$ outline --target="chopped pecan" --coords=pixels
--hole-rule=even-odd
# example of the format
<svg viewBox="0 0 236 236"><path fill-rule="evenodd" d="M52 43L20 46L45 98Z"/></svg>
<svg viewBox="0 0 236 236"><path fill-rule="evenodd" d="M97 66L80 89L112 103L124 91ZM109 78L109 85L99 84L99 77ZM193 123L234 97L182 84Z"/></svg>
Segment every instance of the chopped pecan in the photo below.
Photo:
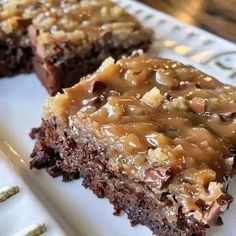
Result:
<svg viewBox="0 0 236 236"><path fill-rule="evenodd" d="M219 116L221 120L225 122L233 119L236 115L236 111L232 111L230 112L225 112L219 113Z"/></svg>
<svg viewBox="0 0 236 236"><path fill-rule="evenodd" d="M214 202L213 204L205 214L203 218L203 222L209 225L213 226L222 225L223 223L221 216L222 213L227 209L229 205L232 201L232 197L227 195L228 196L222 197Z"/></svg>
<svg viewBox="0 0 236 236"><path fill-rule="evenodd" d="M206 105L204 99L195 97L196 98L192 98L194 99L190 100L188 104L191 110L197 113L204 113L205 111Z"/></svg>
<svg viewBox="0 0 236 236"><path fill-rule="evenodd" d="M156 187L159 189L161 189L168 181L171 177L171 171L169 167L165 168L166 167L158 167L160 168L151 169L147 170L145 174L145 182L149 183L151 186Z"/></svg>

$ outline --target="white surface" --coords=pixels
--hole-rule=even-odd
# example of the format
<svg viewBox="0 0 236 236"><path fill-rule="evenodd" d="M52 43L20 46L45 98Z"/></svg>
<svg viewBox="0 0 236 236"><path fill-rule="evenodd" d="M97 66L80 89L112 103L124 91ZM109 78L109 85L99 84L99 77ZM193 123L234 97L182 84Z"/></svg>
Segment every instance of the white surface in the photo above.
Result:
<svg viewBox="0 0 236 236"><path fill-rule="evenodd" d="M65 230L64 235L75 236L150 236L151 232L147 228L140 226L132 228L125 215L118 217L112 215L113 209L106 199L98 199L89 190L85 190L81 185L81 181L75 181L68 183L61 182L61 178L52 179L45 171L34 170L30 171L28 167L29 158L28 157L32 150L33 144L28 135L31 128L39 126L42 110L42 106L47 96L46 92L34 75L21 75L14 78L0 80L0 139L7 142L0 141L0 148L4 154L0 156L0 186L4 186L10 182L24 187L19 195L11 198L4 205L0 204L0 236L10 236L19 229L39 221L45 222L49 228L47 235L54 236L63 235L63 233L59 233L59 227L56 222ZM176 59L193 65L215 76L224 82L236 84L234 75L236 66L236 46L231 43L200 30L186 25L170 17L142 5L129 0L117 1L141 19L145 25L154 29L157 35L154 52L162 56ZM235 201L224 217L225 225L214 230L208 231L208 235L223 236L236 236L236 206ZM14 164L15 172L9 166L1 157L6 157ZM236 197L236 181L231 184L230 192ZM223 69L218 66L219 62L229 69ZM15 152L7 147L6 142L17 151ZM16 209L14 215L10 212L12 207ZM43 202L44 208L39 202ZM23 177L23 182L19 176Z"/></svg>
<svg viewBox="0 0 236 236"><path fill-rule="evenodd" d="M15 186L19 186L19 192L10 198L0 204L0 235L8 236L12 236L16 234L22 230L34 226L33 228L38 225L43 223L47 226L47 231L44 236L55 235L62 236L66 234L64 233L60 227L50 215L42 206L37 198L31 192L28 187L16 173L12 166L11 167L3 154L0 154L0 188L10 187Z"/></svg>

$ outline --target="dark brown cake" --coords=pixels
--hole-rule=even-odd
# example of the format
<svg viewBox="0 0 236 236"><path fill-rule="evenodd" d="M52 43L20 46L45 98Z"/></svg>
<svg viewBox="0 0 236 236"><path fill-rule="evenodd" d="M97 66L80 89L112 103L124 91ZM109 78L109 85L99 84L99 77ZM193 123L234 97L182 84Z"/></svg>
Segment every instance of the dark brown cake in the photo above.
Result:
<svg viewBox="0 0 236 236"><path fill-rule="evenodd" d="M78 78L96 70L103 60L109 56L118 58L125 54L127 55L136 49L141 49L146 50L151 42L151 36L150 31L144 29L135 17L131 16L124 10L110 0L69 0L62 1L60 0L47 0L43 1L37 0L24 0L22 1L13 0L0 3L0 9L5 9L0 15L0 47L4 52L0 58L0 76L7 75L23 70L28 69L27 65L32 62L31 57L33 49L34 57L33 62L35 72L48 91L50 95L54 95L63 88L71 86L78 82ZM5 34L1 36L1 30Z"/></svg>
<svg viewBox="0 0 236 236"><path fill-rule="evenodd" d="M228 207L232 199L227 192L228 182L232 176L235 161L236 127L235 113L236 109L236 90L193 68L171 60L150 57L143 55L135 55L128 58L124 58L116 63L109 57L96 72L86 77L73 87L64 90L64 94L60 94L48 99L45 105L41 128L32 130L31 136L36 139L36 144L32 154L31 168L39 168L46 167L49 174L55 177L61 175L67 181L82 177L84 186L90 188L99 197L107 197L114 206L116 215L125 210L133 226L139 224L147 225L156 235L182 235L203 236L207 227L222 224L221 215Z"/></svg>
<svg viewBox="0 0 236 236"><path fill-rule="evenodd" d="M0 77L16 75L16 74L24 72L32 72L32 51L29 38L27 36L27 28L31 21L31 20L22 18L22 13L21 9L17 10L14 5L13 7L15 1L6 1L3 5L0 1Z"/></svg>

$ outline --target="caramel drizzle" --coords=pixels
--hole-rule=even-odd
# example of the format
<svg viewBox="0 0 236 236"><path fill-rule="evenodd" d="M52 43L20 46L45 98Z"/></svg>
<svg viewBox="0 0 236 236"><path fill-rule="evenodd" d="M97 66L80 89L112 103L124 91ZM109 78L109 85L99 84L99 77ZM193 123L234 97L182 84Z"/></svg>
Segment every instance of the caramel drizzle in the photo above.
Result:
<svg viewBox="0 0 236 236"><path fill-rule="evenodd" d="M223 194L223 186L218 184L223 182L226 177L231 175L233 162L230 148L236 145L236 122L234 118L236 107L236 93L233 87L227 86L195 69L167 59L153 58L144 55L121 59L115 65L111 58L105 61L98 71L73 87L65 90L65 94L49 99L48 109L59 117L69 120L80 129L84 129L83 120L92 124L94 134L108 149L114 157L110 162L129 176L148 183L153 188L172 192L184 206L184 212L199 209L196 203L199 199L205 200L210 205ZM161 95L159 103L148 104L144 98L154 87ZM74 122L74 117L79 117L79 123Z"/></svg>

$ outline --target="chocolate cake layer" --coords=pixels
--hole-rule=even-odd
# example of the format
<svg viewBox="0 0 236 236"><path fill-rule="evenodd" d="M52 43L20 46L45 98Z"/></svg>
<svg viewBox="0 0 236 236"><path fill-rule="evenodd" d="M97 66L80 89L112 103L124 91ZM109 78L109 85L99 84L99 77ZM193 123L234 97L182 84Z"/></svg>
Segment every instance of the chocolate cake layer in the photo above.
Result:
<svg viewBox="0 0 236 236"><path fill-rule="evenodd" d="M27 35L27 28L30 24L32 20L25 19L19 15L17 11L13 11L8 8L9 2L5 2L6 6L0 3L0 77L7 76L12 76L21 73L27 73L32 71L32 55L33 55L31 46L30 41Z"/></svg>
<svg viewBox="0 0 236 236"><path fill-rule="evenodd" d="M0 42L0 77L9 76L13 76L22 73L28 73L32 72L33 68L32 67L32 51L31 47L23 46L24 47L20 46L17 42L14 46L14 39L9 39L8 41Z"/></svg>
<svg viewBox="0 0 236 236"><path fill-rule="evenodd" d="M193 68L172 60L150 57L143 55L135 55L127 58L123 58L115 63L112 58L108 58L96 72L82 79L79 83L72 87L64 90L64 94L58 94L54 97L49 98L44 107L43 121L41 128L33 131L32 135L37 141L32 155L31 168L39 168L46 167L51 176L63 175L65 181L76 179L80 177L84 178L84 185L90 188L100 197L108 197L118 214L123 209L134 224L139 223L146 225L157 235L205 235L205 229L211 226L222 224L221 214L227 209L232 198L227 192L228 182L233 174L235 163L236 125L235 121L236 91L234 87L224 85L213 78Z"/></svg>
<svg viewBox="0 0 236 236"><path fill-rule="evenodd" d="M118 175L107 166L107 161L110 157L103 153L99 153L93 146L90 141L85 139L83 136L68 139L68 134L58 135L61 131L54 119L43 121L41 129L34 130L32 135L39 135L40 137L36 144L34 151L32 154L33 160L30 166L39 168L46 167L49 174L55 177L61 175L63 176L64 182L82 177L84 186L91 189L99 198L107 197L114 207L114 214L119 215L122 211L126 212L133 226L140 224L146 225L155 233L159 236L176 236L185 235L189 232L199 236L205 235L205 224L200 225L192 217L186 218L180 213L178 216L178 221L174 224L170 224L160 212L164 205L168 207L169 201L163 196L161 200L153 198L152 193L148 187L142 184L132 181L127 182L126 176Z"/></svg>
<svg viewBox="0 0 236 236"><path fill-rule="evenodd" d="M27 66L32 63L31 58L32 50L34 55L34 66L36 74L48 91L50 95L54 95L63 88L68 87L78 82L78 78L94 71L106 57L111 56L118 58L135 50L140 49L146 50L149 46L151 42L151 31L143 28L136 18L110 0L80 0L63 1L57 0L53 1L49 0L42 1L38 0L25 0L23 1L11 0L0 3L0 40L3 45L3 56L0 60L0 76L27 70ZM12 40L16 39L12 47L8 44L10 38L10 44ZM28 42L26 46L19 43L24 40ZM4 67L11 62L7 68Z"/></svg>
<svg viewBox="0 0 236 236"><path fill-rule="evenodd" d="M125 55L129 55L138 48L142 48L143 50L147 50L150 44L149 39L145 42L141 42L143 43L139 45L134 45L126 49L122 48L123 47L116 48L108 46L103 48L97 46L93 46L93 53L91 57L82 59L79 56L69 60L62 64L58 67L49 62L46 62L39 57L35 56L33 61L34 69L42 83L47 89L50 95L54 95L58 92L61 92L63 88L70 87L79 82L79 78L80 78L88 74L93 72L97 69L104 59L111 55L117 59Z"/></svg>

